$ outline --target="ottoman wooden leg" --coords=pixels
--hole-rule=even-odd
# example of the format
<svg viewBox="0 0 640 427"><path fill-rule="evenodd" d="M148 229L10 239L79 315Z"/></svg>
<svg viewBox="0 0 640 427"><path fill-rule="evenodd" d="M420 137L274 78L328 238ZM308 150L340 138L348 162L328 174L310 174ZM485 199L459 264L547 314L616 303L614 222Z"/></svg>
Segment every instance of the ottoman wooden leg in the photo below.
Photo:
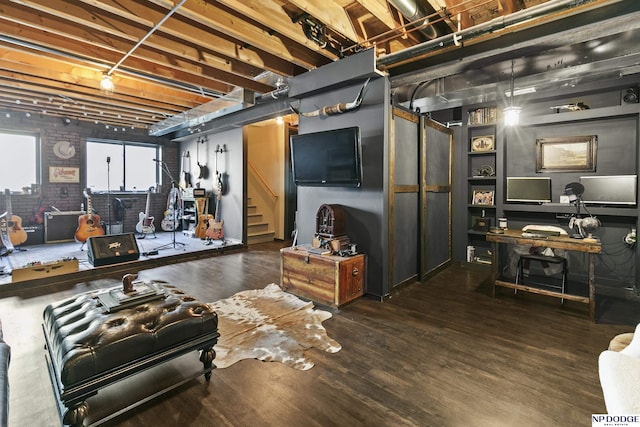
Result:
<svg viewBox="0 0 640 427"><path fill-rule="evenodd" d="M210 369L216 366L212 365L216 355L215 351L212 346L201 351L200 360L203 364L205 370L209 370L205 374L205 378L207 381L210 380L212 374Z"/></svg>
<svg viewBox="0 0 640 427"><path fill-rule="evenodd" d="M68 425L74 427L82 427L85 419L88 414L89 407L86 401L82 401L76 403L69 407L67 409L63 417L63 424Z"/></svg>

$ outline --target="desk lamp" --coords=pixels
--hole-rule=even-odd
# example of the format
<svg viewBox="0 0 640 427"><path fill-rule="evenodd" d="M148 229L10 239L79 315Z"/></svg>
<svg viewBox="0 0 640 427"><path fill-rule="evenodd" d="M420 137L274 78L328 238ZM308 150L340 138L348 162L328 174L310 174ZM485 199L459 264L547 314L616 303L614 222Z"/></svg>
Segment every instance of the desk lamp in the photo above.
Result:
<svg viewBox="0 0 640 427"><path fill-rule="evenodd" d="M571 216L568 226L574 230L574 234L571 235L572 238L581 239L595 239L592 234L601 224L599 220L588 212L585 205L584 209L590 215L585 218L581 218L580 211L582 205L584 205L581 197L584 192L584 187L581 183L573 182L566 185L563 193L568 196L570 203L576 206L576 214Z"/></svg>

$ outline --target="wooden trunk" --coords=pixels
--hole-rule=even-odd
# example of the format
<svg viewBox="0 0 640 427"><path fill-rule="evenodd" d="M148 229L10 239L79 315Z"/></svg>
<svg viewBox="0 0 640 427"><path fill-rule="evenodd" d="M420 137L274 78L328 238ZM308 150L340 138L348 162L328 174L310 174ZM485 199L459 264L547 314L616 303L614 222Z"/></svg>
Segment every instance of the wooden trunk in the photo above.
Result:
<svg viewBox="0 0 640 427"><path fill-rule="evenodd" d="M321 255L311 254L302 248L283 248L281 252L281 285L285 291L321 303L337 307L347 303L363 295L366 284L366 256L362 254L349 257L343 257L331 255Z"/></svg>

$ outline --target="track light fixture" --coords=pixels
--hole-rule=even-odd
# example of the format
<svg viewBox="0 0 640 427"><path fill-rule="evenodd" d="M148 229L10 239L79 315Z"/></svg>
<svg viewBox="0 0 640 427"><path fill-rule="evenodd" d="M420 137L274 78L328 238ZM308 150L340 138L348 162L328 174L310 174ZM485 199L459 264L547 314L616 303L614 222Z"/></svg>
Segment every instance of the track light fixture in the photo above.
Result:
<svg viewBox="0 0 640 427"><path fill-rule="evenodd" d="M515 79L514 72L514 66L515 60L512 58L511 65L510 87L509 106L504 108L503 112L504 116L504 122L505 126L517 126L519 123L519 118L522 108L517 106L513 106L514 90L514 83Z"/></svg>
<svg viewBox="0 0 640 427"><path fill-rule="evenodd" d="M115 86L114 85L111 75L107 73L103 73L103 76L100 85L101 90L108 94L112 94L114 91Z"/></svg>

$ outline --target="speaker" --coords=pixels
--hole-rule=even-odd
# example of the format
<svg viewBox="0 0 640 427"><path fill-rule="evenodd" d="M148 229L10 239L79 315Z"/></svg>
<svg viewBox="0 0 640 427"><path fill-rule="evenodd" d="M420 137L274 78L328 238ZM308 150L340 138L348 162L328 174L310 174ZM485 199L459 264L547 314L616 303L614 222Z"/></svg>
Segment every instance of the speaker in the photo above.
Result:
<svg viewBox="0 0 640 427"><path fill-rule="evenodd" d="M637 87L633 87L631 88L627 88L622 90L621 98L622 100L622 104L629 103L638 103L640 98L639 95L639 88Z"/></svg>
<svg viewBox="0 0 640 427"><path fill-rule="evenodd" d="M133 233L99 236L92 236L87 239L88 251L88 260L94 266L101 266L136 260L138 259L140 255L138 245Z"/></svg>

